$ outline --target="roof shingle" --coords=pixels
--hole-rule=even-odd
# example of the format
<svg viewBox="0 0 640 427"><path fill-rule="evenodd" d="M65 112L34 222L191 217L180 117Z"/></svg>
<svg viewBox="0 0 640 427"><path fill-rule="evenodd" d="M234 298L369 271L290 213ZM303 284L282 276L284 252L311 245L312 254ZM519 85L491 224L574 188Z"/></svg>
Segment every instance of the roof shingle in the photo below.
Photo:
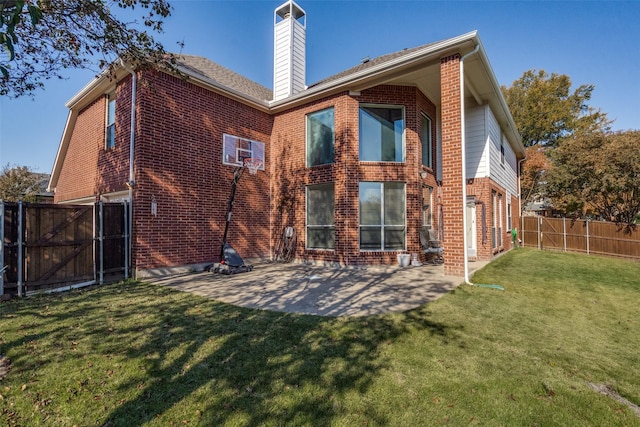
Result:
<svg viewBox="0 0 640 427"><path fill-rule="evenodd" d="M265 87L237 73L214 62L204 57L191 55L181 54L177 55L179 64L184 67L196 73L213 80L229 88L237 91L248 96L259 100L268 101L272 100L272 91Z"/></svg>

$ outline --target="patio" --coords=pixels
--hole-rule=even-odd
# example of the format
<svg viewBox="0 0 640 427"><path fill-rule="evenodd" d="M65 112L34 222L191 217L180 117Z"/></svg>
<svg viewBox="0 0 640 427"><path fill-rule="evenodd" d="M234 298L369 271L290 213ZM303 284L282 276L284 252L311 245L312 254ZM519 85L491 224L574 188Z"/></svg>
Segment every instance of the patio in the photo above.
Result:
<svg viewBox="0 0 640 427"><path fill-rule="evenodd" d="M340 268L295 263L287 264L263 263L255 265L253 271L229 276L205 272L147 280L153 283L239 306L267 310L336 317L343 316L365 316L393 312L400 312L412 309L436 299L463 283L463 278L443 275L443 265L424 265L416 267L375 266ZM487 262L469 262L470 272L485 266Z"/></svg>

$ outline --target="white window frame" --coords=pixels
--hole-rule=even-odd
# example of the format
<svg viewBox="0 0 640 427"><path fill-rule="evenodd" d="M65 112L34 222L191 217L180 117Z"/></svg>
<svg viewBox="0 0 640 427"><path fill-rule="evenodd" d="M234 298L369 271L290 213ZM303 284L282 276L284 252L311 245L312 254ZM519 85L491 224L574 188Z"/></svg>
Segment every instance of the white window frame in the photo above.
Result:
<svg viewBox="0 0 640 427"><path fill-rule="evenodd" d="M385 104L365 103L360 103L358 111L358 119L359 139L358 143L359 155L359 160L363 162L374 162L397 163L406 163L406 109L404 105ZM362 160L362 143L363 145L362 136L363 136L362 127L361 112L363 108L398 109L402 111L402 127L401 142L402 146L401 149L400 160L393 160L392 161L379 159L370 160L370 159Z"/></svg>
<svg viewBox="0 0 640 427"><path fill-rule="evenodd" d="M433 169L433 121L426 113L422 112L421 115L421 133L420 133L422 152L422 156L421 161L423 166ZM427 127L427 132L425 135L424 123L424 119L426 119ZM427 148L427 163L424 162L425 158L425 145ZM426 134L428 138L426 145L424 139Z"/></svg>
<svg viewBox="0 0 640 427"><path fill-rule="evenodd" d="M115 88L113 90L107 93L105 97L106 99L105 126L105 149L108 150L115 148L115 125L116 127L115 118L117 109L116 94ZM111 106L113 102L113 115L111 112Z"/></svg>

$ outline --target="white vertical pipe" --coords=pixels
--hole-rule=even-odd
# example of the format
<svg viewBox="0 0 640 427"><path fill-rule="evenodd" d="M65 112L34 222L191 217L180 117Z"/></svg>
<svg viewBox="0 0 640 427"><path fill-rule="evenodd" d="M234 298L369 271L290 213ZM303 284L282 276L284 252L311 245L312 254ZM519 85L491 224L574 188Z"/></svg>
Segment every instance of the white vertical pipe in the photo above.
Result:
<svg viewBox="0 0 640 427"><path fill-rule="evenodd" d="M466 201L467 196L466 181L466 140L465 121L464 82L464 60L479 51L480 45L476 44L475 48L470 52L461 57L459 70L460 70L459 82L460 88L461 128L461 144L462 190L462 201L461 199L463 216L463 254L464 276L466 283L472 285L469 277L467 232L466 234L468 220L467 216Z"/></svg>
<svg viewBox="0 0 640 427"><path fill-rule="evenodd" d="M131 112L130 133L130 145L129 168L129 180L127 184L129 192L129 200L128 204L129 210L129 222L128 224L129 244L132 245L133 218L133 188L135 184L134 158L135 138L136 106L137 75L132 69L128 67L122 59L120 59L121 64L132 76ZM131 253L132 251L132 247L130 247Z"/></svg>

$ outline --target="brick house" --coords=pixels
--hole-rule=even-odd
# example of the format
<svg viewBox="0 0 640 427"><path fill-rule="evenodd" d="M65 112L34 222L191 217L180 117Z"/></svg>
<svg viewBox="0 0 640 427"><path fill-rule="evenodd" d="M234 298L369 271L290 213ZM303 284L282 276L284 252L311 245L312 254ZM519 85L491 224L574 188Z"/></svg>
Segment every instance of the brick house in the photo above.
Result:
<svg viewBox="0 0 640 427"><path fill-rule="evenodd" d="M424 225L436 229L445 247L445 273L465 276L466 259L490 260L497 253L511 248L510 229L519 223L519 163L524 157L524 149L477 32L378 57L311 85L304 83L306 12L291 0L274 10L274 91L268 89L203 57L181 55L179 68L183 77L159 70L133 70L123 64L114 81L102 75L88 84L66 104L70 111L49 183L57 203L90 203L97 199L130 201L132 220L131 264L138 277L199 268L218 260L234 168L223 163L223 139L229 136L264 143L264 170L240 179L228 239L245 259L271 259L284 228L291 225L298 234L296 260L343 264L394 264L398 253L421 253L419 231Z"/></svg>

